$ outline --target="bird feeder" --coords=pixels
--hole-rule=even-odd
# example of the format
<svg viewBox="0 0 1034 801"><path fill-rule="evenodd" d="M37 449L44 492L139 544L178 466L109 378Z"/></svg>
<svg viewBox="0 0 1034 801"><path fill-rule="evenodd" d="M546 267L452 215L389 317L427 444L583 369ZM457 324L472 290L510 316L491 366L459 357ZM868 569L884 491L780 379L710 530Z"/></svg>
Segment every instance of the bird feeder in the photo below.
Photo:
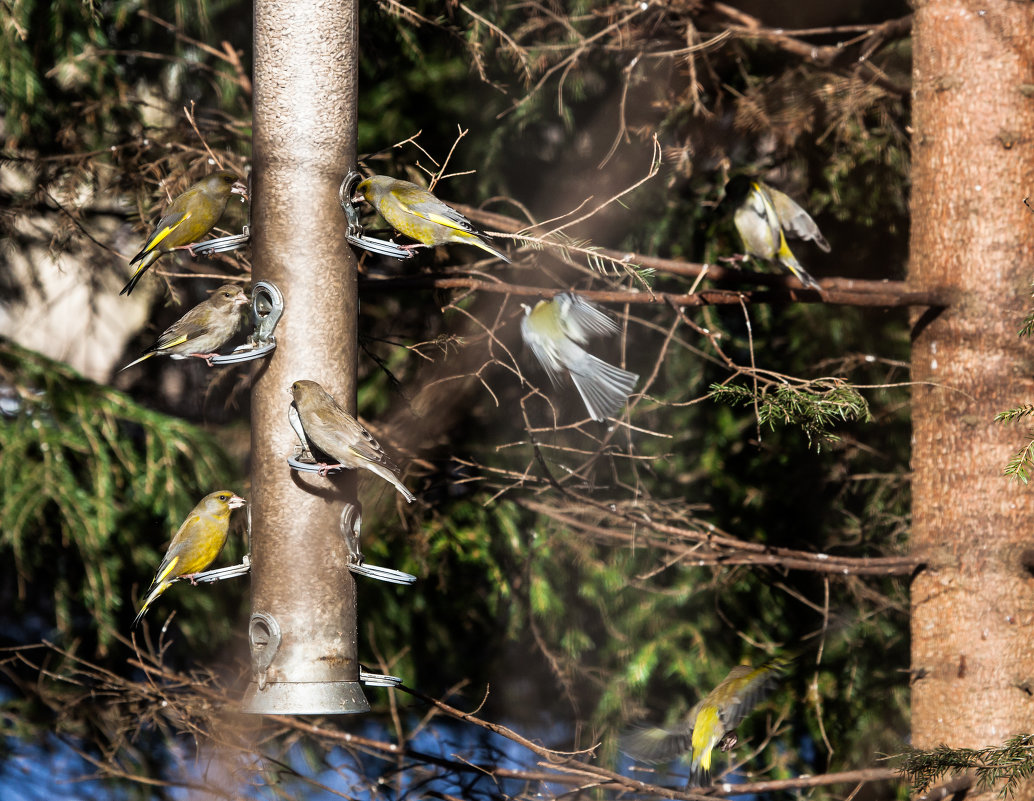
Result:
<svg viewBox="0 0 1034 801"><path fill-rule="evenodd" d="M351 471L330 481L293 472L283 461L295 438L284 420L284 394L299 375L316 377L354 410L356 393L358 288L356 258L347 240L337 195L343 173L337 165L356 163L358 47L358 3L354 0L258 0L253 4L254 62L250 240L254 279L277 285L290 312L279 320L276 349L256 373L251 396L251 610L248 627L252 678L242 701L243 711L261 714L330 714L368 711L358 663L356 589L347 548L338 530L342 508L357 503L357 483Z"/></svg>

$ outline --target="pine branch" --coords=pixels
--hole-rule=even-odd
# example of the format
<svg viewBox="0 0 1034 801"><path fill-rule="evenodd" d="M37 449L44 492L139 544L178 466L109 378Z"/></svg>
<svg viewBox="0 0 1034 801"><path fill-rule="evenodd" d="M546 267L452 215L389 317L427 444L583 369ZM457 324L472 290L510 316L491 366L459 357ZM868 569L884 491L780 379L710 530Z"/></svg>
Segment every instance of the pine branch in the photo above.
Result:
<svg viewBox="0 0 1034 801"><path fill-rule="evenodd" d="M1003 470L1003 475L1015 477L1025 485L1029 483L1034 465L1034 430L1029 430L1028 434L1031 438L1030 442L1019 450L1010 460ZM1026 404L1001 412L995 416L994 421L1009 423L1018 421L1034 414L1034 404Z"/></svg>
<svg viewBox="0 0 1034 801"><path fill-rule="evenodd" d="M999 797L1006 798L1022 783L1034 775L1034 734L1020 734L1006 741L1002 746L979 749L953 749L943 744L932 750L914 751L906 756L902 769L911 782L914 793L924 792L938 777L948 773L955 774L966 771L974 772L978 788L986 791L997 790Z"/></svg>
<svg viewBox="0 0 1034 801"><path fill-rule="evenodd" d="M777 424L800 426L819 449L822 442L834 442L840 438L830 431L835 424L858 420L869 421L871 416L867 402L854 388L839 379L823 378L797 385L781 384L763 387L757 390L737 384L711 384L711 395L717 401L732 406L756 406L759 422L774 430Z"/></svg>

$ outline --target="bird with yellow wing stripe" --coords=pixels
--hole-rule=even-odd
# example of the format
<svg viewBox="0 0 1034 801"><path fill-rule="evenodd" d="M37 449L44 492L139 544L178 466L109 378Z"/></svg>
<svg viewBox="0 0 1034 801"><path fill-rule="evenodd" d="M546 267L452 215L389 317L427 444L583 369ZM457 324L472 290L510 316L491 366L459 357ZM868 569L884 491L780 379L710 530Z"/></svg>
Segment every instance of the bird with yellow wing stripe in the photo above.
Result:
<svg viewBox="0 0 1034 801"><path fill-rule="evenodd" d="M734 667L722 681L691 709L684 722L671 728L649 727L637 728L623 735L619 746L622 751L638 761L650 763L665 763L685 753L691 753L690 783L698 786L708 783L711 769L713 750L717 744L723 750L728 750L736 744L735 730L755 705L771 691L791 661L790 657L776 657L755 668L745 664Z"/></svg>
<svg viewBox="0 0 1034 801"><path fill-rule="evenodd" d="M803 241L812 241L826 253L831 249L829 244L810 215L790 197L759 180L739 176L730 181L726 189L726 201L735 207L734 223L747 255L778 263L801 281L806 288L820 290L820 286L802 266L790 249L786 237L787 231ZM741 260L746 257L730 257Z"/></svg>
<svg viewBox="0 0 1034 801"><path fill-rule="evenodd" d="M221 490L209 494L196 505L178 529L154 578L133 624L134 628L138 626L148 608L177 578L189 578L202 571L211 564L221 551L228 537L229 521L232 510L245 505L246 501L228 490Z"/></svg>
<svg viewBox="0 0 1034 801"><path fill-rule="evenodd" d="M242 308L250 301L244 291L234 284L226 284L215 291L211 297L195 306L165 330L153 345L146 350L142 356L120 369L125 370L155 355L163 355L178 358L196 357L204 359L211 366L211 358L219 354L215 352L235 335L242 321Z"/></svg>
<svg viewBox="0 0 1034 801"><path fill-rule="evenodd" d="M228 171L216 171L192 186L172 201L140 251L130 262L130 266L140 264L119 295L129 295L149 267L163 254L181 248L187 248L198 241L216 225L225 210L229 198L234 194L240 195L243 200L247 199L247 189L235 173Z"/></svg>
<svg viewBox="0 0 1034 801"><path fill-rule="evenodd" d="M473 245L509 263L510 259L502 252L485 241L485 235L479 231L461 214L437 198L429 191L413 183L380 175L376 175L359 182L357 192L378 211L385 221L399 232L426 246L435 246L452 243Z"/></svg>

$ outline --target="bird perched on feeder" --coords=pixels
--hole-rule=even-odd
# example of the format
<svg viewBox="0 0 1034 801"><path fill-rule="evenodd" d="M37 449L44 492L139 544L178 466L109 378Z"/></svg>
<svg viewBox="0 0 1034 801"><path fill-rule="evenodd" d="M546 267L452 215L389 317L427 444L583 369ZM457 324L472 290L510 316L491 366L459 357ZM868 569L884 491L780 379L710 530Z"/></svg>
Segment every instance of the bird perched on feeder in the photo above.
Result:
<svg viewBox="0 0 1034 801"><path fill-rule="evenodd" d="M486 235L480 232L461 214L435 197L431 192L413 183L380 175L375 175L360 182L356 188L358 193L377 210L386 221L399 232L426 246L435 246L453 243L473 245L509 263L507 255L486 242ZM418 245L409 245L404 247L413 251Z"/></svg>
<svg viewBox="0 0 1034 801"><path fill-rule="evenodd" d="M559 293L549 301L541 300L532 308L522 303L526 315L521 320L522 337L555 386L559 386L561 377L565 372L569 374L592 419L602 422L617 412L634 389L639 375L614 366L590 354L582 347L592 335L609 335L619 331L618 325L595 305L574 293Z"/></svg>
<svg viewBox="0 0 1034 801"><path fill-rule="evenodd" d="M164 253L183 248L188 249L212 229L222 215L229 199L234 194L240 195L243 201L247 199L247 188L232 171L217 171L207 176L174 199L170 204L140 251L131 261L129 265L139 264L134 274L121 291L120 295L131 293L147 269Z"/></svg>
<svg viewBox="0 0 1034 801"><path fill-rule="evenodd" d="M346 412L319 383L309 380L300 380L293 383L291 389L296 409L305 434L312 444L331 457L338 460L339 465L321 464L319 472L324 476L329 469L340 467L351 469L364 468L376 474L395 486L408 502L413 502L416 498L404 485L398 477L399 469L386 455L376 440L356 419Z"/></svg>
<svg viewBox="0 0 1034 801"><path fill-rule="evenodd" d="M812 241L824 252L830 252L830 246L809 214L787 195L760 181L741 176L730 181L726 189L727 201L735 206L734 223L747 255L770 261L776 261L797 278L806 288L820 290L819 284L807 273L789 248L786 238L788 232L805 241Z"/></svg>
<svg viewBox="0 0 1034 801"><path fill-rule="evenodd" d="M204 570L220 553L227 539L230 515L233 509L243 506L247 501L228 490L219 490L208 495L198 503L179 527L152 582L133 624L134 629L139 624L150 605L178 578L192 579L194 575Z"/></svg>
<svg viewBox="0 0 1034 801"><path fill-rule="evenodd" d="M243 290L234 284L226 284L219 288L206 300L193 307L162 333L153 345L148 348L142 356L120 369L125 370L155 355L202 358L211 366L211 358L218 355L217 351L238 332L241 322L242 307L250 301Z"/></svg>
<svg viewBox="0 0 1034 801"><path fill-rule="evenodd" d="M691 709L684 722L672 728L645 727L633 730L621 737L620 750L639 761L653 763L667 762L684 753L691 752L690 783L696 785L706 784L709 779L713 749L717 745L725 752L736 745L735 730L752 708L770 692L791 660L786 657L776 657L755 668L745 664L737 666L709 693Z"/></svg>

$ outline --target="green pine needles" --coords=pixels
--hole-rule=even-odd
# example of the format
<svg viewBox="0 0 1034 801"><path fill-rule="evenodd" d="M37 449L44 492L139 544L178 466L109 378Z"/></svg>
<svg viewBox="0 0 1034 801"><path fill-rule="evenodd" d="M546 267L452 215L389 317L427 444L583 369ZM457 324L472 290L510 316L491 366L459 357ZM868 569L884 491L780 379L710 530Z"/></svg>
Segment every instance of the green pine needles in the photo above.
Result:
<svg viewBox="0 0 1034 801"><path fill-rule="evenodd" d="M1029 483L1034 465L1034 430L1028 430L1028 435L1030 439L1027 444L1018 450L1003 469L1003 475L1013 477L1025 484ZM1011 423L1027 417L1034 413L1034 404L1026 404L999 413L994 417L995 422ZM1019 338L1029 337L1034 331L1034 310L1026 317L1018 333Z"/></svg>
<svg viewBox="0 0 1034 801"><path fill-rule="evenodd" d="M76 628L97 626L101 649L112 640L119 608L134 601L124 597L124 585L149 577L164 542L201 495L228 482L232 470L222 451L211 438L187 422L151 411L117 391L85 379L69 367L0 339L0 528L0 559L16 572L20 598L26 597L25 584L46 573L53 582L53 610L35 610L62 633L83 633Z"/></svg>
<svg viewBox="0 0 1034 801"><path fill-rule="evenodd" d="M1028 484L1034 467L1034 431L1027 431L1032 439L1012 457L1003 470L1003 475L1014 477L1024 484ZM995 416L994 421L1010 423L1023 419L1034 413L1034 404L1025 404L1019 407L1000 412Z"/></svg>
<svg viewBox="0 0 1034 801"><path fill-rule="evenodd" d="M985 791L996 790L1001 797L1006 798L1022 783L1034 776L1034 735L1022 734L1005 741L1002 746L979 749L952 749L944 745L928 751L914 751L906 756L902 769L912 784L913 794L925 792L937 778L948 773L972 772L978 789Z"/></svg>
<svg viewBox="0 0 1034 801"><path fill-rule="evenodd" d="M841 379L827 377L806 381L771 382L751 387L735 384L712 384L710 388L712 397L717 401L732 406L755 406L759 423L774 430L777 424L800 426L819 450L823 442L835 442L840 438L830 430L836 425L857 420L868 422L871 418L868 403L856 389Z"/></svg>

